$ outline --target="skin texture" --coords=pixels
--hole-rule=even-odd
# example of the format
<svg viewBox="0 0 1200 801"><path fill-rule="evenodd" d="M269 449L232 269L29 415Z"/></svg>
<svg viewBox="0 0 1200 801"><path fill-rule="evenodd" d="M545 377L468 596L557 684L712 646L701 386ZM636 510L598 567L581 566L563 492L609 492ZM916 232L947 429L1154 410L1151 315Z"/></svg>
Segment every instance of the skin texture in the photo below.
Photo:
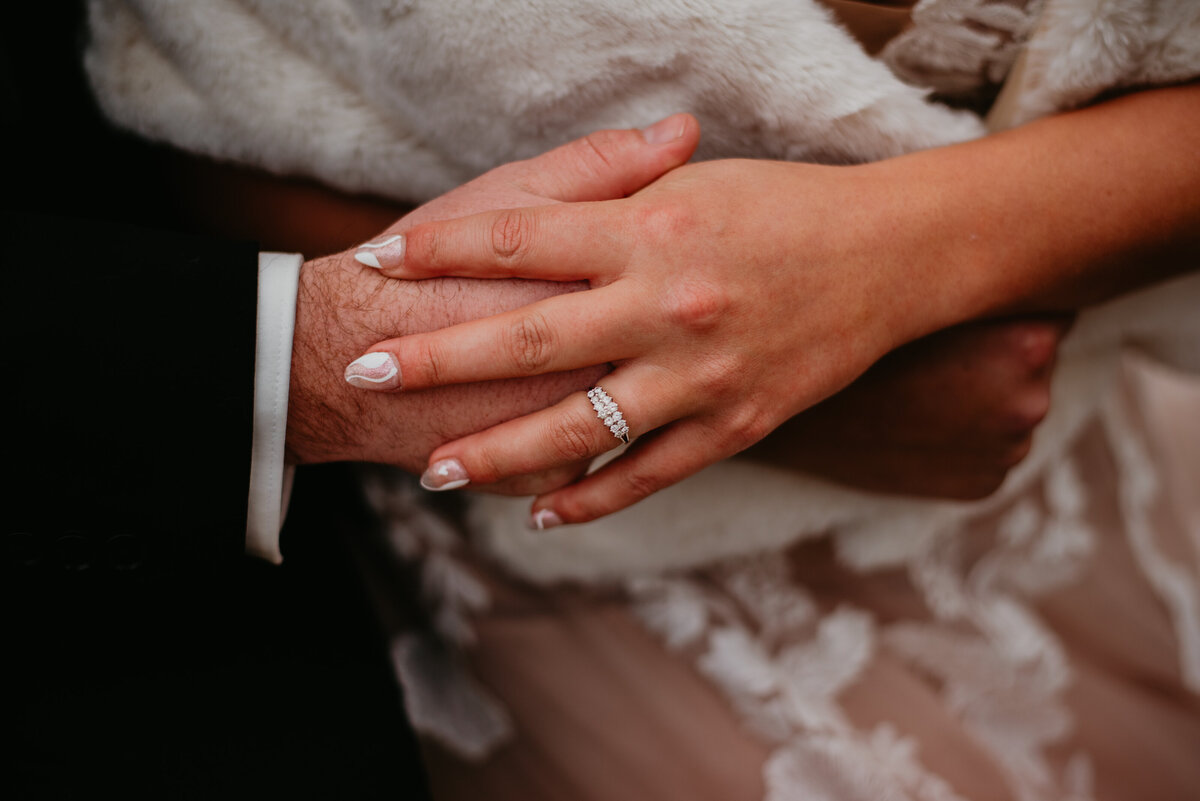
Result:
<svg viewBox="0 0 1200 801"><path fill-rule="evenodd" d="M879 492L965 500L984 498L999 488L1009 471L1029 453L1035 430L1050 408L1050 384L1058 345L1070 325L1070 317L990 321L968 324L936 333L888 354L845 390L793 418L746 452L749 457L823 476L842 483Z"/></svg>
<svg viewBox="0 0 1200 801"><path fill-rule="evenodd" d="M589 281L593 289L431 334L379 343L400 362L406 392L456 382L545 373L613 361L618 368L602 385L617 399L639 441L623 458L572 486L537 498L534 510L551 509L565 522L581 522L615 511L716 461L751 446L791 417L841 390L896 347L965 321L1010 314L1065 312L1192 266L1200 247L1200 87L1186 86L1140 93L966 144L855 167L728 161L688 165L626 200L497 212L412 228L403 264L387 273L412 279L445 274ZM549 409L440 447L430 460L459 459L476 485L578 461L612 448L614 440L578 394Z"/></svg>

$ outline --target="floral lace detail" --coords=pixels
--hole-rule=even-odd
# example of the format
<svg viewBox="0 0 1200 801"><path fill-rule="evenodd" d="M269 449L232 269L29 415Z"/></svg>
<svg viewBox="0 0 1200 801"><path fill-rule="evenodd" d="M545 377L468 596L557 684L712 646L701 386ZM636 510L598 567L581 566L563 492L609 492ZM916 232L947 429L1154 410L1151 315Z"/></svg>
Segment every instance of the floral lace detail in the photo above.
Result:
<svg viewBox="0 0 1200 801"><path fill-rule="evenodd" d="M1044 752L1070 734L1074 723L1061 695L1071 684L1071 670L1060 641L1031 608L1029 601L1076 579L1093 551L1095 535L1082 519L1087 494L1070 460L1050 470L1043 484L1041 506L1032 499L1020 500L996 522L995 542L972 564L967 565L965 532L945 536L910 564L909 577L933 615L929 622L904 621L890 625L882 634L883 643L939 686L946 706L960 718L964 727L992 756L1005 775L1013 796L1022 801L1091 798L1090 764L1085 754L1076 754L1062 775L1055 775Z"/></svg>
<svg viewBox="0 0 1200 801"><path fill-rule="evenodd" d="M980 110L991 104L1008 74L1022 46L1029 37L1042 6L1042 0L923 0L913 8L911 27L888 43L879 57L902 81L931 89L943 99Z"/></svg>
<svg viewBox="0 0 1200 801"><path fill-rule="evenodd" d="M917 743L886 723L866 731L854 727L837 702L837 695L860 677L877 648L875 626L869 614L844 605L822 616L808 593L790 577L785 554L774 554L733 562L698 575L636 579L627 583L634 612L673 649L695 652L698 670L721 689L752 731L777 746L763 767L768 801L789 801L803 799L919 799L923 801L953 801L960 798L947 783L921 766L916 757Z"/></svg>
<svg viewBox="0 0 1200 801"><path fill-rule="evenodd" d="M929 620L905 620L880 627L870 613L843 605L822 616L809 593L790 574L786 554L765 555L686 576L643 578L627 583L635 612L670 648L692 654L700 671L722 690L749 728L777 746L764 767L768 801L808 798L958 799L949 783L920 765L917 742L886 721L866 730L854 727L838 704L837 695L857 681L880 647L893 651L939 689L946 707L1002 770L1013 796L1021 801L1092 798L1091 764L1086 754L1076 753L1057 774L1045 754L1072 733L1073 719L1062 698L1072 679L1063 646L1030 606L1029 601L1076 579L1092 553L1095 535L1081 517L1087 506L1085 489L1069 460L1048 472L1039 502L1026 498L1007 510L994 526L994 541L972 560L968 556L966 531L942 536L909 565L909 580L931 613Z"/></svg>
<svg viewBox="0 0 1200 801"><path fill-rule="evenodd" d="M1130 547L1141 570L1169 612L1180 651L1180 669L1184 685L1194 693L1200 694L1200 585L1195 574L1167 556L1157 540L1151 518L1151 510L1160 497L1161 485L1146 446L1133 420L1132 404L1118 396L1108 398L1101 410L1101 417L1123 479L1119 485L1118 502L1124 522ZM1193 542L1200 542L1200 531L1192 530Z"/></svg>
<svg viewBox="0 0 1200 801"><path fill-rule="evenodd" d="M382 547L360 559L369 586L385 611L398 605L392 595L397 587L415 586L418 598L404 600L418 615L417 626L410 620L383 619L394 670L404 690L406 711L416 731L432 737L462 758L480 761L513 736L512 722L505 706L475 680L462 659L462 649L476 642L469 617L487 611L491 600L487 589L457 555L464 546L458 521L426 504L413 479L399 471L376 467L364 471L364 494L381 521Z"/></svg>
<svg viewBox="0 0 1200 801"><path fill-rule="evenodd" d="M1076 726L1065 698L1074 676L1066 649L1035 607L1039 599L1081 580L1100 542L1087 517L1094 506L1072 455L1049 467L1036 487L1002 510L931 539L901 574L924 609L882 623L873 612L849 603L821 604L795 573L792 553L771 552L685 573L643 576L623 582L632 613L671 650L688 661L722 693L750 732L772 747L762 769L767 801L835 800L959 801L959 791L921 762L919 739L898 718L863 724L850 720L840 698L882 654L897 658L931 689L976 748L996 766L1015 801L1090 801L1095 783L1090 755L1081 750L1064 753ZM383 521L382 536L419 591L428 622L425 632L394 628L392 653L414 724L467 759L482 759L514 734L508 712L465 669L460 652L474 643L470 618L488 610L488 591L475 575L474 561L459 554L464 545L460 520L426 505L410 479L380 470L369 475L366 494ZM1193 572L1171 560L1156 540L1150 517L1159 484L1135 420L1136 408L1118 398L1104 405L1095 431L1102 435L1117 470L1118 506L1131 552L1177 624L1185 683L1195 681L1200 595Z"/></svg>

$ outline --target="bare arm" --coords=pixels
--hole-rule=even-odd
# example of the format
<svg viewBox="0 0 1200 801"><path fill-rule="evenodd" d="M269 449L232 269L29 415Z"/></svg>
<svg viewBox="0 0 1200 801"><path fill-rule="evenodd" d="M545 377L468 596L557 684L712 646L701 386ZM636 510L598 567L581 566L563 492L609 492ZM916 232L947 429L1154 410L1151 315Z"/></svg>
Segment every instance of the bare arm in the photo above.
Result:
<svg viewBox="0 0 1200 801"><path fill-rule="evenodd" d="M1200 265L1200 84L1137 93L1076 112L1058 115L980 140L857 168L865 180L879 180L888 187L889 203L911 205L906 229L892 227L899 252L908 254L910 284L939 290L906 299L914 318L927 320L919 334L970 319L1008 313L1071 311ZM939 300L935 309L925 309L931 296Z"/></svg>

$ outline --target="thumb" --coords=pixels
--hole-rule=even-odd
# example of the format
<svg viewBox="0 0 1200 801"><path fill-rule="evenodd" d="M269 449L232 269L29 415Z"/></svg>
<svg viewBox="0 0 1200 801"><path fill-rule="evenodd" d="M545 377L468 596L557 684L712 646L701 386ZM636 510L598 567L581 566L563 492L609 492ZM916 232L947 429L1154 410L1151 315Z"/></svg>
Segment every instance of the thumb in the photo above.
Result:
<svg viewBox="0 0 1200 801"><path fill-rule="evenodd" d="M595 201L619 198L634 193L671 170L686 163L698 145L700 130L698 122L690 114L680 113L666 118L642 130L606 130L595 132L517 165L524 174L517 176L526 190L549 199L563 201Z"/></svg>

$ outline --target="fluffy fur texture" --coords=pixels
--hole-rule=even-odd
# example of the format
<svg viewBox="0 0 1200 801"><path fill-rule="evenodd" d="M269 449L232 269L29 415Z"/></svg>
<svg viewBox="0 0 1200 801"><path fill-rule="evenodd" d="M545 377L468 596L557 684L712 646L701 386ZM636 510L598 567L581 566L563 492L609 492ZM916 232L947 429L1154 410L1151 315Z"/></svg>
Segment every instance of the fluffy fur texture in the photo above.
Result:
<svg viewBox="0 0 1200 801"><path fill-rule="evenodd" d="M1080 106L1106 91L1175 83L1195 78L1200 60L1200 3L1185 0L1048 0L1026 52L1024 66L1005 90L1013 97L1012 125L1020 124L1056 111Z"/></svg>
<svg viewBox="0 0 1200 801"><path fill-rule="evenodd" d="M106 114L135 131L203 154L243 162L282 173L308 175L341 188L418 201L429 199L498 164L531 156L599 128L644 126L679 109L693 112L704 132L700 158L739 156L835 162L872 160L981 135L978 118L926 102L923 91L902 83L861 49L814 0L606 0L442 0L438 2L233 0L182 3L159 0L92 0L88 71Z"/></svg>
<svg viewBox="0 0 1200 801"><path fill-rule="evenodd" d="M282 0L209 0L198 4L159 0L92 0L88 71L103 107L114 120L146 135L194 151L286 173L313 176L335 186L415 200L427 199L501 162L529 156L596 128L640 126L680 109L694 112L704 127L701 157L742 156L842 162L870 160L978 136L984 131L978 118L934 105L862 51L813 0L490 0L324 0L301 5ZM1040 428L1034 451L995 497L977 505L928 502L860 493L785 472L735 461L724 462L609 519L536 534L525 530L526 501L480 497L472 514L481 544L516 572L536 580L599 580L698 565L835 530L840 554L859 569L896 564L920 552L931 536L1013 497L1065 450L1113 381L1120 347L1130 343L1182 367L1200 372L1200 276L1193 275L1084 313L1061 351L1051 415ZM1174 82L1200 74L1200 5L1186 0L1049 0L1039 21L1018 79L1006 89L1010 124L1087 102L1106 88ZM1012 10L986 0L925 0L917 8L928 17L970 20L973 8L1004 24Z"/></svg>

